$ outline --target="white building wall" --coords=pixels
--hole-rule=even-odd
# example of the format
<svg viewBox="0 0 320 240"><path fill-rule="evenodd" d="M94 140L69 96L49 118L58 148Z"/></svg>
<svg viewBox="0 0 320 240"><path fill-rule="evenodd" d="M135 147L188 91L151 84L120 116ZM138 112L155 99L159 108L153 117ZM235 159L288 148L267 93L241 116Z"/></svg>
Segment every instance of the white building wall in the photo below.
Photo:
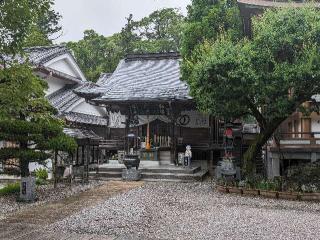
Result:
<svg viewBox="0 0 320 240"><path fill-rule="evenodd" d="M73 76L82 80L83 81L87 81L84 75L72 56L69 54L67 53L65 54L53 59L45 64L45 67L48 67L67 74Z"/></svg>
<svg viewBox="0 0 320 240"><path fill-rule="evenodd" d="M102 116L104 117L106 114L106 110L104 108L96 106L94 106L88 103L83 100L80 100L82 101L78 104L72 109L70 111L78 113L89 114L89 115Z"/></svg>
<svg viewBox="0 0 320 240"><path fill-rule="evenodd" d="M69 63L64 59L62 59L47 66L53 69L64 73L74 77L78 77L78 75Z"/></svg>
<svg viewBox="0 0 320 240"><path fill-rule="evenodd" d="M48 95L64 87L68 84L70 84L73 82L69 82L65 80L62 80L58 78L48 76L45 80L48 84L48 90L46 90L46 95Z"/></svg>
<svg viewBox="0 0 320 240"><path fill-rule="evenodd" d="M320 115L319 115L316 113L312 113L311 118L311 131L314 132L318 132L320 133ZM320 134L316 134L315 135L316 138L320 138Z"/></svg>

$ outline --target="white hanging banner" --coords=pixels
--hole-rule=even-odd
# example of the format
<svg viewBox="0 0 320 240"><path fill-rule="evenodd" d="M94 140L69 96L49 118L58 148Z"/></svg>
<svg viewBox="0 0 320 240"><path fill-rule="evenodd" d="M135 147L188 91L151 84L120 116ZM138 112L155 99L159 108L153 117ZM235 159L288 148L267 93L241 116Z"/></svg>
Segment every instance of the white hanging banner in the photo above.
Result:
<svg viewBox="0 0 320 240"><path fill-rule="evenodd" d="M112 128L125 128L125 123L126 119L125 115L122 115L120 111L118 112L110 112L109 115L109 127Z"/></svg>

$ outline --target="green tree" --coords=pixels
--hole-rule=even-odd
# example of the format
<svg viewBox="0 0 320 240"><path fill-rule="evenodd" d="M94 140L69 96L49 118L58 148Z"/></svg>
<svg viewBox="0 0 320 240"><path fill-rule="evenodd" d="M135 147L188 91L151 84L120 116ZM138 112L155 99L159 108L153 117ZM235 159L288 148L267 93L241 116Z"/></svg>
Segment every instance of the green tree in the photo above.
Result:
<svg viewBox="0 0 320 240"><path fill-rule="evenodd" d="M1 33L0 42L0 55L2 59L0 70L0 140L5 141L9 141L15 143L16 147L0 149L0 161L6 161L9 159L18 159L21 176L29 176L29 171L28 166L30 162L41 162L49 157L50 151L72 151L76 145L73 139L68 138L62 131L63 124L53 116L55 112L53 108L45 98L45 91L47 84L41 79L34 75L32 68L28 63L19 63L12 59L7 58L18 54L22 55L22 48L30 30L34 26L38 19L38 15L48 7L47 2L43 1L13 0L9 1L0 1L0 29Z"/></svg>
<svg viewBox="0 0 320 240"><path fill-rule="evenodd" d="M75 142L64 135L62 131L63 126L62 122L54 117L55 112L53 108L45 98L44 90L46 89L46 83L34 75L32 68L27 64L7 63L6 68L0 70L0 94L1 98L0 103L0 140L16 143L16 147L6 148L0 149L0 161L6 161L10 159L15 159L19 160L20 175L24 177L29 175L29 170L28 166L30 162L37 162L41 163L50 157L50 150L58 151L67 151L71 152L75 146Z"/></svg>
<svg viewBox="0 0 320 240"><path fill-rule="evenodd" d="M123 49L119 46L120 38L118 34L116 34L110 37L105 37L97 33L93 30L86 30L84 33L84 38L77 42L70 42L66 44L73 52L81 69L83 70L87 78L92 81L95 82L99 77L102 72L113 72L115 69L119 61L123 56Z"/></svg>
<svg viewBox="0 0 320 240"><path fill-rule="evenodd" d="M50 0L35 0L33 2L34 6L37 6L35 13L34 19L35 19L30 29L27 37L24 42L24 47L40 46L44 46L51 45L53 40L57 39L60 35L62 31L62 27L58 24L62 16L57 12L53 10L54 1Z"/></svg>
<svg viewBox="0 0 320 240"><path fill-rule="evenodd" d="M136 32L139 37L139 41L137 41L136 46L136 51L143 52L162 52L177 51L179 50L182 31L182 27L184 20L184 18L178 10L173 8L165 8L154 12L139 21L135 22L136 27L134 32Z"/></svg>
<svg viewBox="0 0 320 240"><path fill-rule="evenodd" d="M242 37L242 22L236 0L193 0L192 3L188 8L188 16L187 21L184 27L181 43L181 52L185 58L191 59L193 51L197 49L197 47L205 41L214 41L222 33L227 33L235 42Z"/></svg>
<svg viewBox="0 0 320 240"><path fill-rule="evenodd" d="M262 16L253 19L253 38L240 40L236 43L226 34L220 36L213 44L207 43L202 44L197 51L198 59L196 63L185 63L192 75L186 78L190 84L192 94L198 103L201 109L217 116L230 117L236 117L250 115L254 117L261 127L261 131L244 156L246 175L251 176L254 171L254 161L259 150L270 138L281 123L301 106L303 102L310 100L312 95L319 93L320 89L320 57L319 53L320 47L320 14L315 8L304 7L306 8L287 8L268 10Z"/></svg>
<svg viewBox="0 0 320 240"><path fill-rule="evenodd" d="M79 65L88 79L95 82L99 77L102 72L113 72L119 63L119 60L127 54L134 53L157 52L178 51L182 32L181 28L183 21L183 16L175 9L170 8L157 11L139 21L133 21L133 15L130 14L124 27L121 32L108 37L100 35L93 30L86 30L84 33L84 38L77 42L70 42L66 45L73 51Z"/></svg>
<svg viewBox="0 0 320 240"><path fill-rule="evenodd" d="M0 3L0 54L15 54L19 52L21 53L22 47L34 45L51 43L50 35L51 36L57 33L62 29L58 26L58 22L61 16L52 10L53 1L49 0L36 0L32 1L26 0L2 0Z"/></svg>
<svg viewBox="0 0 320 240"><path fill-rule="evenodd" d="M136 24L133 20L133 15L131 14L126 18L127 22L126 25L123 27L120 33L120 43L119 41L120 47L121 47L124 54L129 54L134 52L135 48L134 44L138 41L139 41L139 39L138 35L134 32L136 28Z"/></svg>
<svg viewBox="0 0 320 240"><path fill-rule="evenodd" d="M14 54L21 51L22 46L25 39L29 31L29 29L34 20L34 10L30 5L30 1L24 0L18 1L4 0L0 2L0 54Z"/></svg>

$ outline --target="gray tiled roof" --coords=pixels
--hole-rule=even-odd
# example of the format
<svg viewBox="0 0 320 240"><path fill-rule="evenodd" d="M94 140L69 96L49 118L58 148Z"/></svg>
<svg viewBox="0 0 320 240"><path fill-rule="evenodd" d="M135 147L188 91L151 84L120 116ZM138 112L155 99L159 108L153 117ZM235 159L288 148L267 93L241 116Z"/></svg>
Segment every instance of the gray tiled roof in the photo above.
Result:
<svg viewBox="0 0 320 240"><path fill-rule="evenodd" d="M121 61L113 74L102 85L88 91L88 95L94 91L100 95L100 96L92 100L98 102L134 101L151 101L158 100L162 101L171 100L188 100L192 99L189 94L189 88L187 84L180 79L180 56L176 53L165 53L161 54L152 54L132 55Z"/></svg>
<svg viewBox="0 0 320 240"><path fill-rule="evenodd" d="M73 90L80 86L76 84L77 85L67 85L66 87L62 88L55 92L47 96L47 98L54 108L55 107L58 111L59 113L63 113L74 104L82 98L80 97L73 92Z"/></svg>
<svg viewBox="0 0 320 240"><path fill-rule="evenodd" d="M22 56L20 55L13 57L8 55L4 56L5 60L9 61L12 60L16 60L20 63L22 63L26 61L26 59L29 59L30 63L37 66L42 66L47 62L57 57L66 53L70 53L72 57L72 55L68 49L65 46L61 45L54 45L50 46L42 46L26 48L23 49L26 56Z"/></svg>
<svg viewBox="0 0 320 240"><path fill-rule="evenodd" d="M97 81L97 84L100 85L105 85L110 77L112 76L112 73L102 73Z"/></svg>
<svg viewBox="0 0 320 240"><path fill-rule="evenodd" d="M64 128L63 132L67 135L74 138L79 139L88 139L101 140L103 139L92 131L83 129L71 128Z"/></svg>
<svg viewBox="0 0 320 240"><path fill-rule="evenodd" d="M36 65L42 65L57 57L66 53L70 53L68 49L65 46L61 45L54 45L52 46L45 46L26 48L25 47L24 52L27 53L30 62Z"/></svg>
<svg viewBox="0 0 320 240"><path fill-rule="evenodd" d="M100 92L97 91L97 89L101 86L97 84L92 82L88 82L83 84L82 84L78 86L78 87L73 90L74 93L81 97L92 98L94 98L100 96Z"/></svg>
<svg viewBox="0 0 320 240"><path fill-rule="evenodd" d="M86 114L73 112L69 111L68 109L77 102L82 99L82 98L75 94L74 91L76 89L80 89L84 86L88 85L90 83L86 83L81 85L76 84L76 85L67 86L59 90L48 96L47 97L49 101L58 111L60 116L62 116L63 115L66 120L70 122L76 122L76 123L93 125L102 126L107 126L108 124L108 119L101 117L93 115Z"/></svg>
<svg viewBox="0 0 320 240"><path fill-rule="evenodd" d="M87 124L102 125L106 125L106 119L97 117L98 116L84 114L68 113L68 109L81 100L81 97L75 94L74 91L76 89L88 88L92 83L87 82L83 82L82 80L69 75L50 68L48 67L44 67L44 64L57 57L69 53L73 58L73 56L66 46L60 45L55 45L51 46L41 46L37 47L25 48L24 51L27 56L16 56L14 59L21 63L23 63L28 58L31 63L36 66L35 70L36 69L40 71L47 71L59 78L71 80L76 84L66 86L47 96L47 98L54 108L58 109L59 115L68 114L69 121L83 123ZM4 57L9 61L13 59L9 56Z"/></svg>
<svg viewBox="0 0 320 240"><path fill-rule="evenodd" d="M65 114L65 119L70 122L74 122L84 124L94 125L101 126L108 126L108 119L102 117L91 115L81 113L71 112L70 112Z"/></svg>

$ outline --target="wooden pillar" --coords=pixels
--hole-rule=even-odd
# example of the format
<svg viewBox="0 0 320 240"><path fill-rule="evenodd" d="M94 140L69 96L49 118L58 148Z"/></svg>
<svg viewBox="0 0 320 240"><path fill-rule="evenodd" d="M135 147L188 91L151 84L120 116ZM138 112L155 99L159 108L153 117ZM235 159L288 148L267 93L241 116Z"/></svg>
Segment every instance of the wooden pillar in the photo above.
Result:
<svg viewBox="0 0 320 240"><path fill-rule="evenodd" d="M124 145L125 143L125 148L126 154L129 154L128 143L129 145L127 135L129 134L130 122L130 115L126 115L125 128L125 141Z"/></svg>
<svg viewBox="0 0 320 240"><path fill-rule="evenodd" d="M89 170L90 154L90 146L88 143L85 147L85 157L84 162L85 160L84 165L84 182L86 182L86 184L89 180Z"/></svg>
<svg viewBox="0 0 320 240"><path fill-rule="evenodd" d="M175 133L175 124L173 119L171 119L171 162L172 164L176 164L175 156L176 154L176 148Z"/></svg>
<svg viewBox="0 0 320 240"><path fill-rule="evenodd" d="M53 168L54 184L54 188L58 187L57 186L57 166L58 152L56 149L54 152L54 159Z"/></svg>
<svg viewBox="0 0 320 240"><path fill-rule="evenodd" d="M311 136L311 118L309 117L305 117L301 118L301 129L303 133L302 136L302 138L310 138Z"/></svg>
<svg viewBox="0 0 320 240"><path fill-rule="evenodd" d="M92 159L91 163L94 164L95 162L95 147L96 146L92 145L92 150L91 148L92 155Z"/></svg>
<svg viewBox="0 0 320 240"><path fill-rule="evenodd" d="M301 131L305 134L302 134L302 138L310 138L311 136L311 117L309 116L303 116L301 119ZM302 104L305 109L310 109L310 102L306 102Z"/></svg>
<svg viewBox="0 0 320 240"><path fill-rule="evenodd" d="M177 147L176 130L176 126L177 112L174 107L172 102L169 102L170 109L171 115L170 113L171 123L171 163L177 165Z"/></svg>

